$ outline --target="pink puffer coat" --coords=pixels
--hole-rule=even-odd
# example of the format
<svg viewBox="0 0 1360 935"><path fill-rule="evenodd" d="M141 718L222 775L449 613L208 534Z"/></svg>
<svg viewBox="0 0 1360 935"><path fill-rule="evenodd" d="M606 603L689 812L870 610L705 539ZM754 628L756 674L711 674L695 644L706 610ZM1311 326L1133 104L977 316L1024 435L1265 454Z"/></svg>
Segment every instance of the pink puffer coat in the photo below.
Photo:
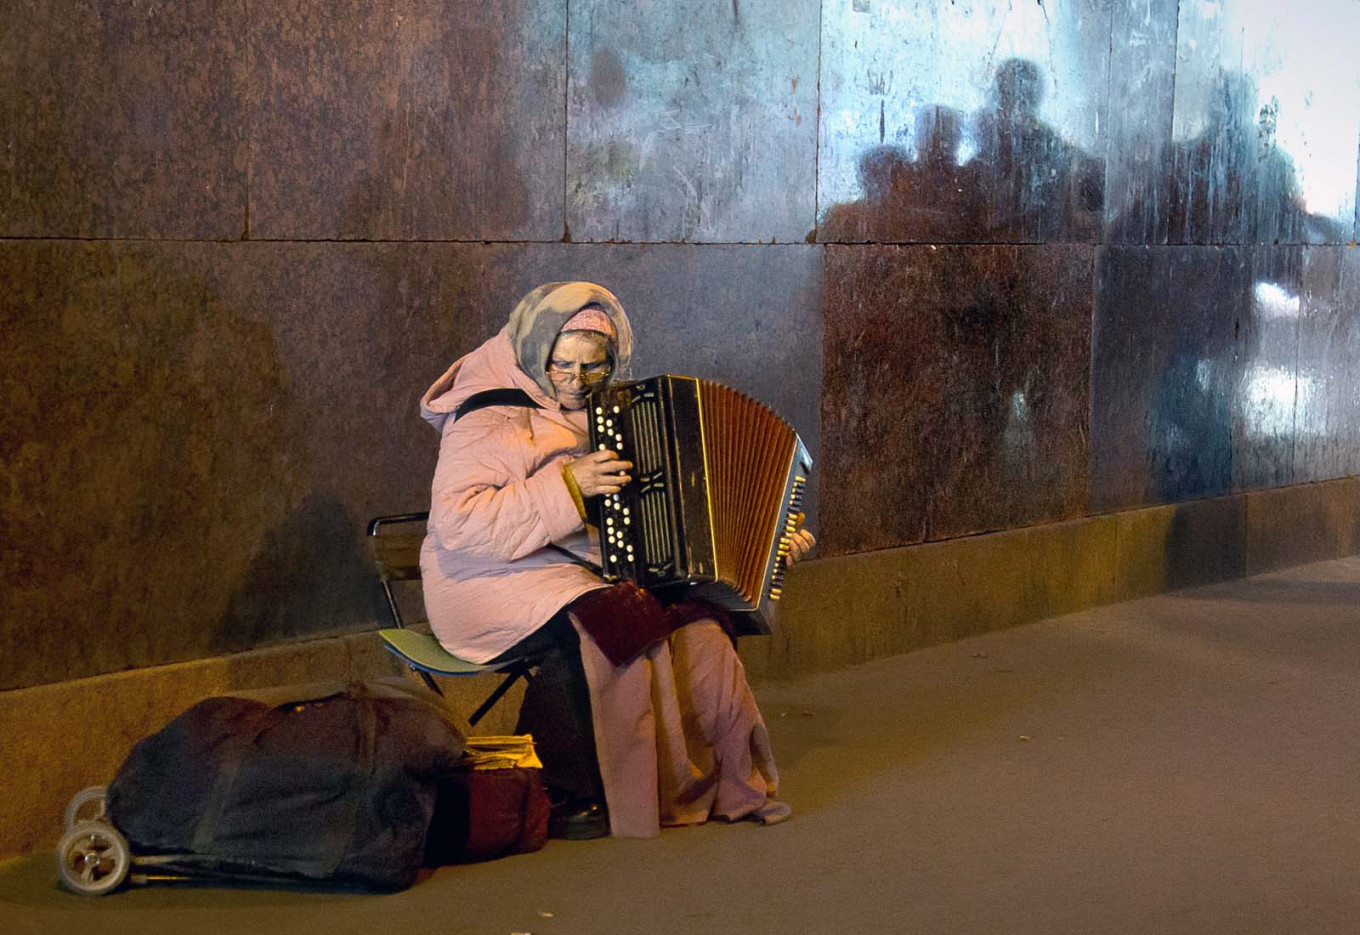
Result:
<svg viewBox="0 0 1360 935"><path fill-rule="evenodd" d="M426 608L434 634L449 651L473 662L487 662L539 627L573 599L605 584L599 578L546 545L552 542L598 564L598 546L589 535L562 475L562 464L586 452L586 413L564 411L519 366L507 329L454 364L427 392L421 402L422 415L443 433L433 484L429 528L420 557ZM544 408L498 406L479 409L456 420L452 416L458 405L477 392L500 388L519 388Z"/></svg>
<svg viewBox="0 0 1360 935"><path fill-rule="evenodd" d="M587 445L586 412L562 411L552 397L544 366L562 322L588 302L607 308L620 334L619 355L624 370L632 341L627 319L613 295L590 283L549 283L526 296L501 333L453 365L424 395L421 412L443 435L433 484L430 523L420 559L427 610L435 635L451 651L474 662L487 662L526 636L583 593L606 585L596 576L547 546L553 542L595 562L599 557L561 472L563 463L583 453ZM775 822L789 816L789 807L774 798L778 775L764 724L732 642L718 624L708 619L684 626L623 665L614 666L575 619L590 696L596 749L614 835L655 836L663 825L696 823L715 817ZM501 388L520 388L544 408L495 406L452 418L457 406L477 392ZM535 380L518 362L522 357L543 380Z"/></svg>

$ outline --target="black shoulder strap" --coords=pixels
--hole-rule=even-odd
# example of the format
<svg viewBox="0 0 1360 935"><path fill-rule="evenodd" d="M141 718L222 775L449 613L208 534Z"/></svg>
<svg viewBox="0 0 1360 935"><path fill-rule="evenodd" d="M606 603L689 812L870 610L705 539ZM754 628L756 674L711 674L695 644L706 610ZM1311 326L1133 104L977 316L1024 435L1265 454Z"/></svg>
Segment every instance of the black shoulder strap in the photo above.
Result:
<svg viewBox="0 0 1360 935"><path fill-rule="evenodd" d="M532 408L543 408L530 397L524 390L513 388L499 388L479 392L469 397L456 408L454 415L455 420L472 411L491 406L518 406Z"/></svg>
<svg viewBox="0 0 1360 935"><path fill-rule="evenodd" d="M546 547L556 551L566 557L569 561L586 569L597 575L602 575L602 569L601 565L594 563L555 543L549 543Z"/></svg>

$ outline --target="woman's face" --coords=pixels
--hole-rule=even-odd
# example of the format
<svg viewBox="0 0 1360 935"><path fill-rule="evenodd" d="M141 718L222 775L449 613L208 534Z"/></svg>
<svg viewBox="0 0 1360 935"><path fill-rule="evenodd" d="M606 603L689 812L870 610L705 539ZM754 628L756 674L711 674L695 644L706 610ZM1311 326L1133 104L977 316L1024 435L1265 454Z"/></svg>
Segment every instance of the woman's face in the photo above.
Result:
<svg viewBox="0 0 1360 935"><path fill-rule="evenodd" d="M610 376L611 369L605 336L596 332L570 331L559 334L550 352L547 369L556 399L563 410L578 410L585 408L587 392Z"/></svg>

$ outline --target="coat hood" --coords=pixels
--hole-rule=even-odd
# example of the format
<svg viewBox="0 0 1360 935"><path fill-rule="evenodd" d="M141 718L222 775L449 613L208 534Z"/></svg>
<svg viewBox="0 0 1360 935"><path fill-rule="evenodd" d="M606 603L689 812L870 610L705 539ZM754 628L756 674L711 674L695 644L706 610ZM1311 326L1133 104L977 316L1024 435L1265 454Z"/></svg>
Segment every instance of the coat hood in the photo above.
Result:
<svg viewBox="0 0 1360 935"><path fill-rule="evenodd" d="M632 332L627 316L615 296L603 287L587 282L553 282L535 288L520 301L504 328L494 337L458 360L426 391L421 400L421 415L440 431L459 405L474 394L490 389L515 388L523 390L544 409L559 410L546 369L549 353L563 325L583 308L594 304L604 309L618 332L613 347L616 376L625 371L632 352Z"/></svg>

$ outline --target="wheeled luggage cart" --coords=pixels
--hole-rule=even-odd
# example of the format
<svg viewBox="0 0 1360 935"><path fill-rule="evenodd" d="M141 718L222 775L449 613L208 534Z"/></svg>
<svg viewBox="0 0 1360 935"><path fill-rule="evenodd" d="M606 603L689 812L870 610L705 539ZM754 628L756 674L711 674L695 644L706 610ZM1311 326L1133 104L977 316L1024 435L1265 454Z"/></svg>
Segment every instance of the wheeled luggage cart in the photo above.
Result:
<svg viewBox="0 0 1360 935"><path fill-rule="evenodd" d="M196 861L203 863L203 858L190 854L168 855L134 855L127 839L112 823L107 813L107 786L92 786L78 792L67 806L64 818L65 831L57 846L56 859L59 879L62 885L79 895L100 896L113 892L126 882L137 885L160 881L193 880L192 867Z"/></svg>
<svg viewBox="0 0 1360 935"><path fill-rule="evenodd" d="M81 789L68 804L55 857L60 884L79 895L107 895L126 883L192 880L391 891L412 885L419 871L441 779L459 768L465 738L458 720L439 696L403 677L365 682L328 682L239 692L200 701L135 746L109 785Z"/></svg>

